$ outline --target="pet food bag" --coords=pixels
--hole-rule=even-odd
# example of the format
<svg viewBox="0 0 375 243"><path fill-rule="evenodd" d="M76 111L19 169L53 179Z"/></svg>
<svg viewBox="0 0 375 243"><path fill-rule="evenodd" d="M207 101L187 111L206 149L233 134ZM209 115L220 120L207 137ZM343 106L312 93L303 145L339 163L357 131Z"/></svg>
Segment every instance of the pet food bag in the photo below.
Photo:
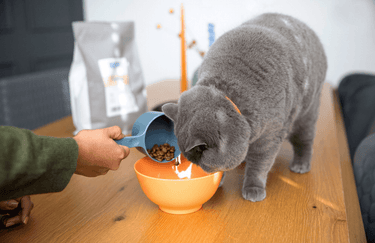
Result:
<svg viewBox="0 0 375 243"><path fill-rule="evenodd" d="M74 54L69 76L69 82L71 102L71 106L73 121L76 128L74 135L83 129L95 129L108 127L116 125L120 127L124 134L130 134L133 124L140 115L147 111L146 89L134 38L134 22L73 22L74 41Z"/></svg>

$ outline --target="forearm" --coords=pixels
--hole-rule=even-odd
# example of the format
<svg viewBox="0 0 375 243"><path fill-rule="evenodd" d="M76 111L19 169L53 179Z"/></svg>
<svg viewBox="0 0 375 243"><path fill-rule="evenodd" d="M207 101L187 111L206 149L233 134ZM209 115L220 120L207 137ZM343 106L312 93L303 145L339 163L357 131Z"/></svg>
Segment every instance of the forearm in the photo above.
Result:
<svg viewBox="0 0 375 243"><path fill-rule="evenodd" d="M0 129L0 201L20 197L20 196L61 191L66 187L76 169L78 154L78 146L75 140L71 138L56 138L44 136L38 136L28 130L13 127L1 126Z"/></svg>

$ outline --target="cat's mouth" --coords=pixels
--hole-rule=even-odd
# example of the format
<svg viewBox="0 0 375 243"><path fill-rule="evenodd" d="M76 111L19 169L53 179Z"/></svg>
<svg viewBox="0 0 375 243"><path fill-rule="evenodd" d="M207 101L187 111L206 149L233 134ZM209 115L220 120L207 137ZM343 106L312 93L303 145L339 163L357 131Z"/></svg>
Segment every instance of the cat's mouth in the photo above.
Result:
<svg viewBox="0 0 375 243"><path fill-rule="evenodd" d="M199 166L200 167L207 173L213 173L219 171L218 169L208 166L204 164L193 159L189 159L188 157L188 160L194 164Z"/></svg>
<svg viewBox="0 0 375 243"><path fill-rule="evenodd" d="M218 171L220 171L214 168L210 167L209 167L205 165L200 163L201 164L197 164L207 173L213 173Z"/></svg>
<svg viewBox="0 0 375 243"><path fill-rule="evenodd" d="M216 168L208 166L202 163L199 163L198 166L199 166L207 173L213 173L221 171L229 171L233 169L234 168Z"/></svg>
<svg viewBox="0 0 375 243"><path fill-rule="evenodd" d="M212 173L220 171L227 171L232 169L234 168L220 168L208 165L207 165L204 163L202 163L203 159L202 160L201 156L197 157L197 153L186 153L186 158L191 162L199 166L207 173ZM200 153L199 155L201 155Z"/></svg>

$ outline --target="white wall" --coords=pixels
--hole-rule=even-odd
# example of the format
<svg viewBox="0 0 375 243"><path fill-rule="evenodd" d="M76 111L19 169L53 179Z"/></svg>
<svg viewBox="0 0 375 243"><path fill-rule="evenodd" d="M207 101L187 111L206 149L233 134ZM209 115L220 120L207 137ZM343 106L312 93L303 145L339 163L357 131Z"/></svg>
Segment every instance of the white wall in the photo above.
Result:
<svg viewBox="0 0 375 243"><path fill-rule="evenodd" d="M308 24L318 34L326 50L329 66L327 76L327 81L336 87L343 76L351 72L361 71L359 72L375 73L375 4L373 0L236 0L230 1L222 0L185 0L183 4L185 9L185 19L187 27L187 42L195 38L201 50L208 51L208 23L214 23L216 38L248 19L264 12L279 12L296 17ZM150 84L165 79L180 77L180 42L177 36L180 30L180 8L181 2L170 0L113 0L109 1L95 0L84 0L85 21L135 21L136 31L136 40L146 83ZM188 78L191 79L194 71L200 64L202 59L195 50L188 50L187 57ZM175 14L169 14L170 7L175 10ZM161 31L156 28L157 24L163 25Z"/></svg>

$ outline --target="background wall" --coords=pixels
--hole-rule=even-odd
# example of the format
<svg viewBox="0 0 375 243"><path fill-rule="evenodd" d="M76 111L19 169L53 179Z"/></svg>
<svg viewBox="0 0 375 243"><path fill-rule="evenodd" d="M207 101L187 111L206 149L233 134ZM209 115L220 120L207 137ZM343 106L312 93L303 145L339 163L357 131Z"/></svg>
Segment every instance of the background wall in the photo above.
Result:
<svg viewBox="0 0 375 243"><path fill-rule="evenodd" d="M200 49L207 51L209 46L208 35L208 23L214 23L216 39L225 32L235 27L250 18L265 12L279 12L296 17L308 24L318 34L325 48L328 59L328 66L327 81L336 87L343 76L351 72L358 72L375 73L375 2L371 0L238 0L227 1L220 0L187 0L183 2L185 9L185 20L187 28L187 40L188 44L194 37ZM135 21L136 31L136 40L146 83L150 84L165 79L180 77L180 42L177 36L180 30L180 8L181 2L170 0L113 0L109 1L93 0L84 0L84 17L86 21ZM195 50L188 50L187 57L188 78L192 79L194 72L203 60ZM162 24L162 29L158 30L155 25ZM174 14L169 13L170 7L175 10Z"/></svg>

